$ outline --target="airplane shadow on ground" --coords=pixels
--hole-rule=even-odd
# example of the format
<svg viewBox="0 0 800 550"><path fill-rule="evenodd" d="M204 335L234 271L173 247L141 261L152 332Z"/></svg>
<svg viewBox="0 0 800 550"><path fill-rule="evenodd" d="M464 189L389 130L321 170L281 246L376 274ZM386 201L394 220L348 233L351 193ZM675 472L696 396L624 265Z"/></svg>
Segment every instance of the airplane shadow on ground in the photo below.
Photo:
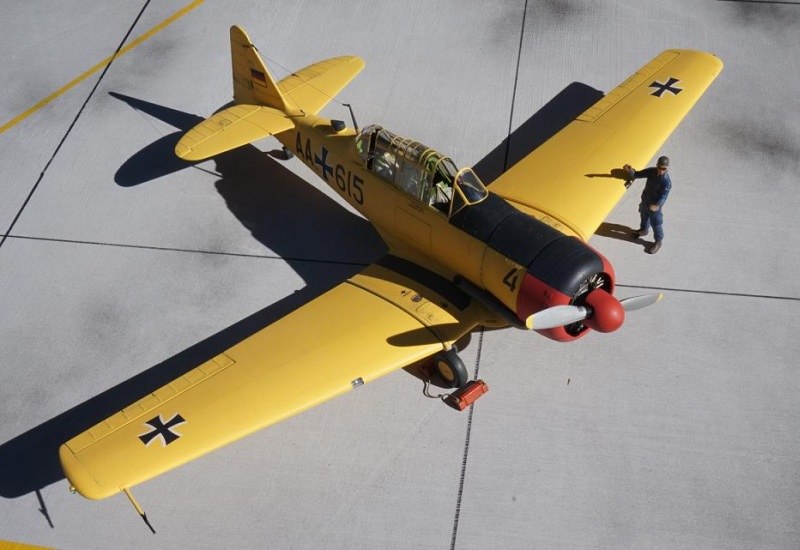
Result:
<svg viewBox="0 0 800 550"><path fill-rule="evenodd" d="M385 245L371 224L361 216L353 213L298 176L273 157L283 158L280 150L264 153L252 145L247 145L217 156L214 160L218 179L215 185L230 211L251 233L254 238L283 260L309 284L313 285L321 263L343 264L363 268L386 251ZM168 135L147 146L127 160L115 174L115 182L123 188L141 185L183 169L207 170L204 163L191 164L176 157L173 150L181 136L204 118L112 92L112 96L149 115L176 127L179 131Z"/></svg>
<svg viewBox="0 0 800 550"><path fill-rule="evenodd" d="M587 109L603 97L603 93L585 84L574 82L566 87L538 111L523 123L481 160L472 167L485 184L489 185L504 172L563 128Z"/></svg>
<svg viewBox="0 0 800 550"><path fill-rule="evenodd" d="M39 490L64 478L58 458L58 448L62 443L171 381L323 293L376 259L386 250L383 243L369 222L349 211L272 158L280 155L277 151L263 153L253 146L246 146L216 157L220 178L215 185L231 211L251 232L255 238L286 261L307 282L305 287L154 366L24 433L0 446L0 496L13 499L35 491L40 512L50 521ZM578 82L568 86L474 166L485 182L491 182L505 170L553 135L602 96L598 91ZM176 127L179 131L161 138L135 154L122 165L115 175L115 182L124 188L140 185L183 169L206 169L176 159L173 150L180 136L202 119L197 116L116 93L111 94L133 107ZM469 334L459 347L469 344Z"/></svg>

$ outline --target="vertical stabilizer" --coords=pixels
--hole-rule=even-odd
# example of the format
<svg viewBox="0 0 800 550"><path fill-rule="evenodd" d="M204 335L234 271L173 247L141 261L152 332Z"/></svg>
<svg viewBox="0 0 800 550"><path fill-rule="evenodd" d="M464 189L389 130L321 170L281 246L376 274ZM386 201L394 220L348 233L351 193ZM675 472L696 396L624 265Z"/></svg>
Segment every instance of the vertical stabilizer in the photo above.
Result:
<svg viewBox="0 0 800 550"><path fill-rule="evenodd" d="M230 32L234 102L242 104L262 105L278 109L288 114L300 114L296 107L281 94L258 52L245 31L237 26L232 26Z"/></svg>

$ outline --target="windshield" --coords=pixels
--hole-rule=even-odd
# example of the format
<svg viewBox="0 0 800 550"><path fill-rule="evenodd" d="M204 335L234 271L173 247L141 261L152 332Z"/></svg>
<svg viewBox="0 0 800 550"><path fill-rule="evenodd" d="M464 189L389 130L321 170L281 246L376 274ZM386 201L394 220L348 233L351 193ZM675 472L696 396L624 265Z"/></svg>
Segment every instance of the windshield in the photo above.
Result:
<svg viewBox="0 0 800 550"><path fill-rule="evenodd" d="M488 191L478 177L471 168L463 168L458 174L456 178L456 184L460 189L469 204L474 204L481 201L488 196Z"/></svg>

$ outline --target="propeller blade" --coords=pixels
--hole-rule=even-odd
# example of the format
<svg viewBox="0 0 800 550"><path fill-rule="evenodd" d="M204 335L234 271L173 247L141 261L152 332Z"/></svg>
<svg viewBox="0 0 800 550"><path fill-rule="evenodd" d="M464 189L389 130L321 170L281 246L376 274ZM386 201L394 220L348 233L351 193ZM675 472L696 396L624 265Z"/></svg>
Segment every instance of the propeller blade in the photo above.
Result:
<svg viewBox="0 0 800 550"><path fill-rule="evenodd" d="M554 328L567 325L587 319L591 313L589 308L583 306L569 305L562 305L548 308L531 315L526 321L527 328L533 330L542 330ZM620 303L626 312L633 311L652 305L660 301L663 297L663 293L656 293L631 297L620 300Z"/></svg>
<svg viewBox="0 0 800 550"><path fill-rule="evenodd" d="M548 308L531 315L526 321L526 326L532 330L541 330L553 328L570 324L586 319L589 310L586 307L571 305L562 305Z"/></svg>
<svg viewBox="0 0 800 550"><path fill-rule="evenodd" d="M652 305L660 301L664 297L663 293L655 293L657 294L652 294L636 296L623 299L620 302L626 312L633 311Z"/></svg>

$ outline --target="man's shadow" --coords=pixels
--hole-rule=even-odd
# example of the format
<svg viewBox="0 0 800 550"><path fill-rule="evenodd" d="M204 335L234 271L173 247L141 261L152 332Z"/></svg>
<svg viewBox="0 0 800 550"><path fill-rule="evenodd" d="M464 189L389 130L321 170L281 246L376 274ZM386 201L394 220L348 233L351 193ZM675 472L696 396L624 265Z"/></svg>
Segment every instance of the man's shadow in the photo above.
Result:
<svg viewBox="0 0 800 550"><path fill-rule="evenodd" d="M602 222L595 232L596 235L615 239L640 245L646 252L652 244L634 234L635 229L626 225L604 222ZM623 169L613 169L608 173L586 174L586 177L594 178L598 177L620 179L627 180L628 175ZM625 184L626 189L631 187L632 180L628 180Z"/></svg>
<svg viewBox="0 0 800 550"><path fill-rule="evenodd" d="M626 225L603 222L595 232L596 235L628 242L639 245L646 251L652 244L634 235L635 229Z"/></svg>
<svg viewBox="0 0 800 550"><path fill-rule="evenodd" d="M306 281L306 287L272 304L137 375L8 441L0 446L0 496L13 499L35 491L41 513L48 517L39 490L64 478L58 458L58 447L66 441L213 357L250 335L313 299L377 259L386 248L369 222L347 210L273 159L279 152L262 153L251 144L215 158L220 178L215 185L231 211L259 242L282 257ZM602 93L583 84L573 82L475 165L476 171L488 184L602 97ZM159 139L129 158L115 174L116 184L126 187L144 184L179 170L205 168L175 159L174 146L185 131L201 121L201 117L113 92L114 97L177 128L176 132ZM460 345L469 343L468 335ZM322 231L327 239L318 238Z"/></svg>

